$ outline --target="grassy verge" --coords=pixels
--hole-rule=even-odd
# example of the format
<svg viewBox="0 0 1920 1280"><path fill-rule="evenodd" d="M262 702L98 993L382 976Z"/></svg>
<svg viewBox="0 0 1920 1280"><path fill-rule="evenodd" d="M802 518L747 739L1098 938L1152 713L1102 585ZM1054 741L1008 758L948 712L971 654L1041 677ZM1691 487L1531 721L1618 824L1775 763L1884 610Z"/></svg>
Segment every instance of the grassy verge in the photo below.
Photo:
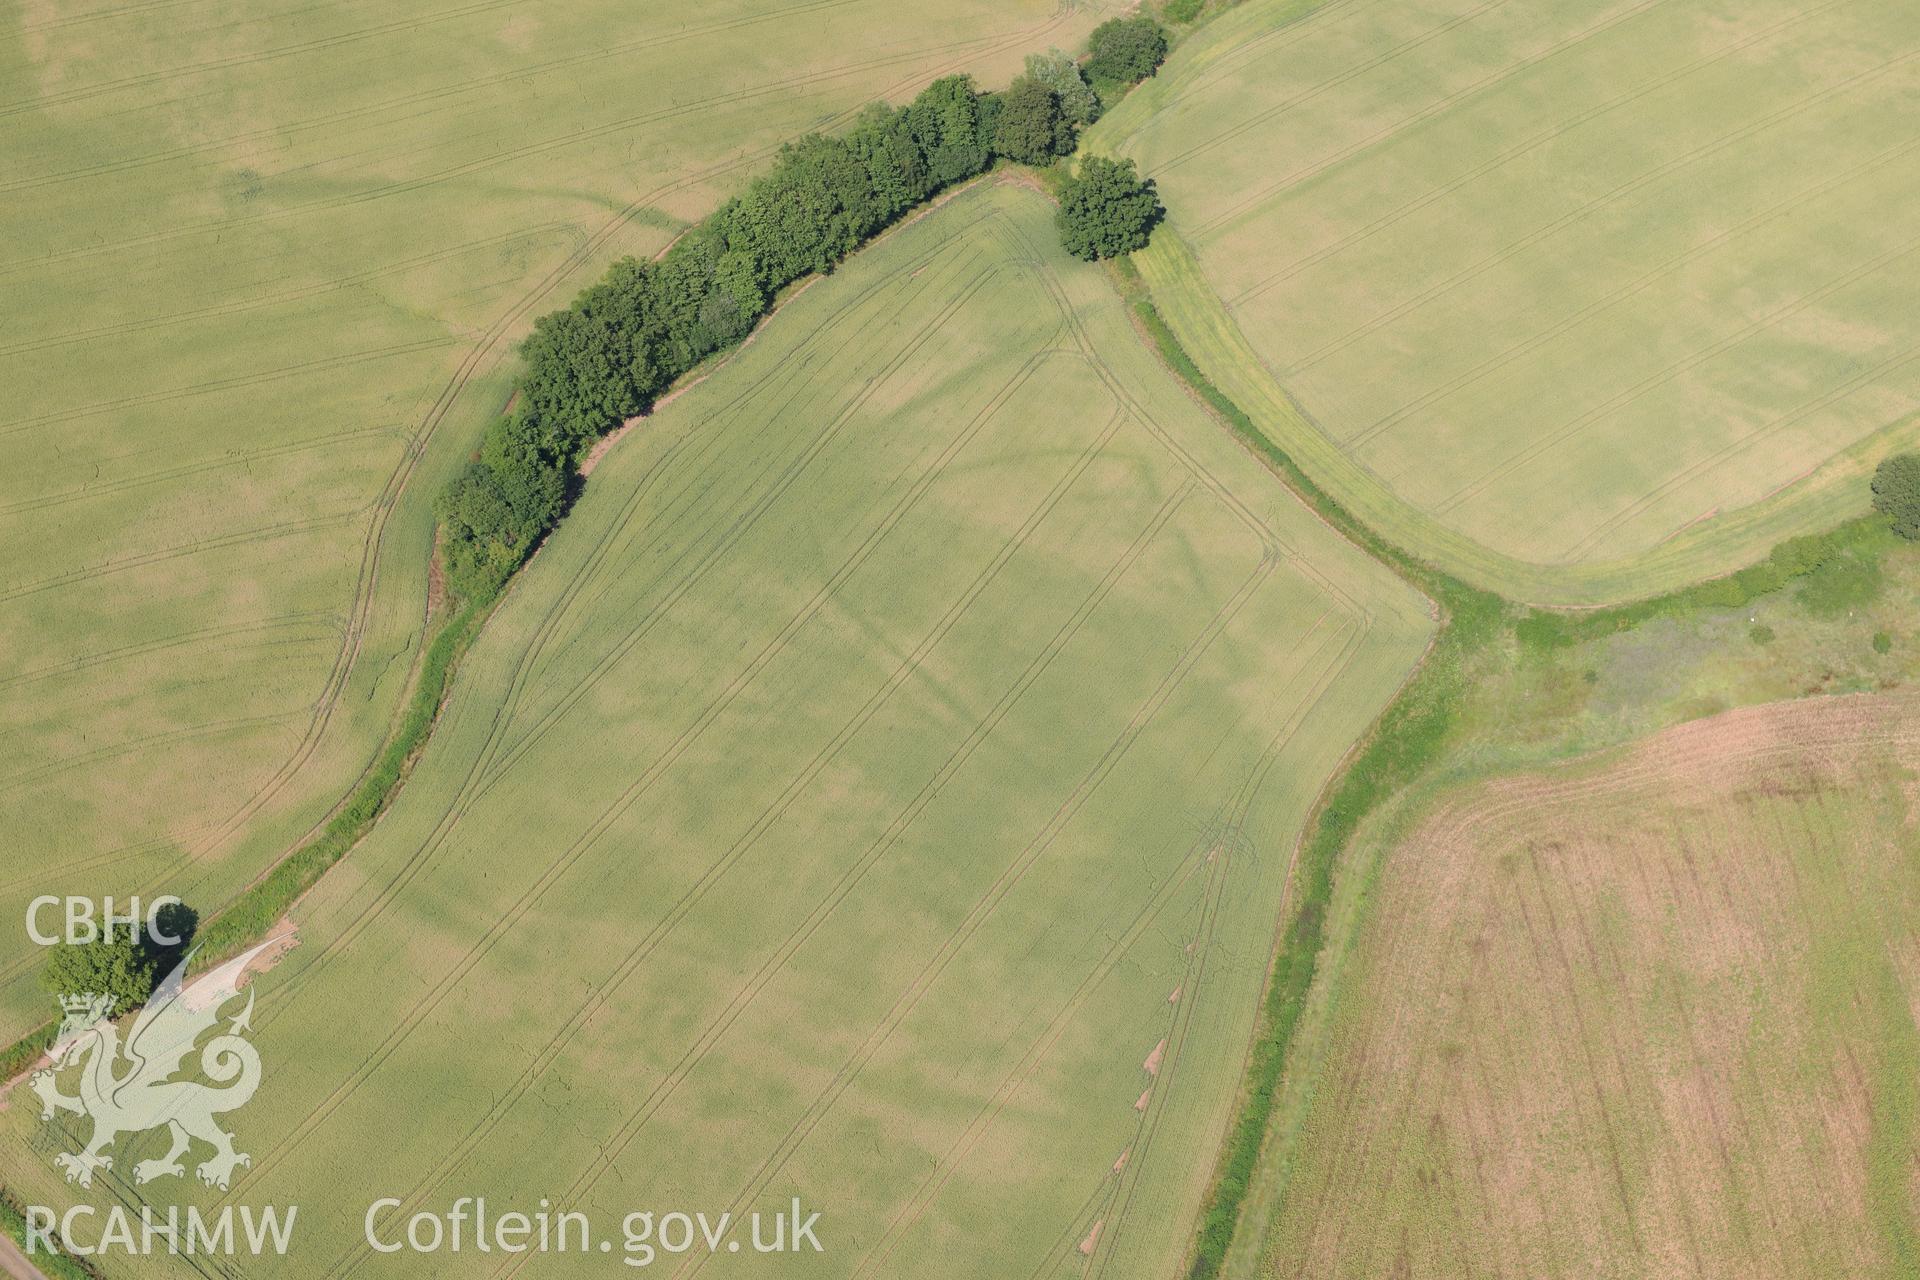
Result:
<svg viewBox="0 0 1920 1280"><path fill-rule="evenodd" d="M278 862L200 930L196 938L196 967L203 968L227 959L258 941L318 879L363 837L394 796L414 755L424 745L443 700L453 665L471 639L489 608L484 604L466 604L440 629L425 653L414 692L397 729L366 776L319 835Z"/></svg>
<svg viewBox="0 0 1920 1280"><path fill-rule="evenodd" d="M1873 576L1878 555L1894 542L1885 517L1870 515L1857 518L1824 533L1792 538L1777 545L1765 559L1725 576L1700 582L1662 595L1620 605L1576 613L1532 609L1516 626L1516 637L1530 649L1557 649L1627 631L1659 617L1678 617L1706 608L1740 608L1802 579L1811 579L1810 586L1842 601L1861 590Z"/></svg>
<svg viewBox="0 0 1920 1280"><path fill-rule="evenodd" d="M1295 865L1294 907L1275 955L1239 1104L1203 1213L1188 1276L1199 1280L1221 1274L1258 1161L1293 1037L1317 970L1338 860L1364 818L1428 770L1439 759L1452 727L1453 707L1470 655L1501 629L1498 610L1481 609L1451 617L1417 674L1387 708L1366 741L1331 784L1311 819Z"/></svg>
<svg viewBox="0 0 1920 1280"><path fill-rule="evenodd" d="M1347 538L1390 567L1448 609L1474 611L1507 608L1501 597L1471 586L1418 559L1376 533L1315 482L1299 464L1256 426L1252 419L1201 371L1157 310L1136 270L1125 260L1118 261L1115 274L1138 322L1166 364L1228 425L1240 442L1278 472L1297 496Z"/></svg>
<svg viewBox="0 0 1920 1280"><path fill-rule="evenodd" d="M196 932L194 968L199 971L232 957L265 937L299 897L360 840L393 799L414 756L425 743L444 698L452 669L490 608L490 602L464 604L439 630L425 652L412 696L397 727L369 771L318 835L291 851ZM52 1044L58 1022L48 1022L0 1051L0 1080L10 1080L22 1073Z"/></svg>
<svg viewBox="0 0 1920 1280"><path fill-rule="evenodd" d="M1136 260L1162 318L1214 382L1361 522L1452 575L1511 600L1557 609L1607 607L1650 594L1673 592L1763 558L1772 546L1797 535L1816 534L1866 513L1867 481L1879 457L1889 448L1913 448L1920 442L1920 416L1846 448L1804 480L1756 503L1695 523L1658 545L1625 556L1559 565L1542 564L1492 549L1406 502L1333 442L1271 376L1210 288L1194 254L1172 225L1162 225ZM1125 131L1102 132L1132 104L1132 100L1094 126L1087 149L1102 153L1118 150Z"/></svg>
<svg viewBox="0 0 1920 1280"><path fill-rule="evenodd" d="M29 1253L29 1261L51 1280L98 1280L98 1273L77 1258L64 1252L50 1254L43 1251ZM0 1191L0 1227L27 1253L28 1246L25 1216L10 1194Z"/></svg>
<svg viewBox="0 0 1920 1280"><path fill-rule="evenodd" d="M1505 630L1513 610L1501 597L1470 587L1409 555L1362 524L1320 487L1199 369L1160 316L1129 264L1121 263L1115 271L1140 326L1167 365L1227 424L1242 444L1264 460L1304 502L1341 533L1428 594L1444 610L1444 625L1423 665L1383 713L1359 749L1329 785L1311 817L1296 865L1294 908L1275 954L1240 1101L1203 1211L1189 1275L1197 1280L1220 1275L1257 1162L1294 1032L1317 968L1338 858L1364 818L1435 764L1446 741L1469 656Z"/></svg>
<svg viewBox="0 0 1920 1280"><path fill-rule="evenodd" d="M12 1080L27 1069L52 1043L58 1024L50 1022L34 1030L0 1051L0 1081Z"/></svg>

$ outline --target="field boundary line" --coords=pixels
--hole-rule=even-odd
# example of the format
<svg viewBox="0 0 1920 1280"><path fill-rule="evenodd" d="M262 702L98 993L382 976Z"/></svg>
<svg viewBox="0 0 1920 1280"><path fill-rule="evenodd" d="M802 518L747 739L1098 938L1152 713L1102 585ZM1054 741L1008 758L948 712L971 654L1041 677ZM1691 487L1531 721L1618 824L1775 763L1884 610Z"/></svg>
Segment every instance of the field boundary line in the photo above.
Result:
<svg viewBox="0 0 1920 1280"><path fill-rule="evenodd" d="M1018 678L955 750L933 778L929 780L863 856L861 872L889 850L936 797L949 778L959 771L1023 695L1050 667L1134 563L1145 554L1157 532L1169 522L1193 490L1186 486L1170 496L1115 564L1023 670ZM935 956L945 955L949 960L956 946L955 939L969 937L1025 873L1021 862L1028 851L1034 855L1024 863L1028 867L1045 847L1038 836L975 904L973 911ZM611 1167L657 1106L632 1112L614 1144L604 1149L567 1194L577 1198ZM916 994L912 986L896 1000L894 1011L903 1019L925 991ZM731 1009L724 1023L710 1027L710 1048L747 1006L743 1004ZM1062 816L1075 803L1072 796L1059 807L1047 825L1056 833L1064 823ZM821 911L816 907L817 917L808 927L808 933L834 909L845 895L841 893ZM1124 752L1119 739L1095 767L1095 774L1101 773L1101 765L1117 760L1116 751ZM705 1056L705 1048L679 1073L682 1078ZM1082 802L1090 792L1089 780L1085 778L1076 793ZM776 970L769 968L755 978L762 988ZM796 951L806 938L789 939L790 950ZM661 1084L670 1092L679 1082L671 1078ZM1139 726L1144 707L1129 729ZM1122 731L1121 740L1127 740L1127 731Z"/></svg>
<svg viewBox="0 0 1920 1280"><path fill-rule="evenodd" d="M363 913L325 947L316 958L287 984L287 989L296 992L304 979L360 934L392 902L438 848L458 820L458 807L483 793L505 765L488 774L485 770L499 741L497 729L490 734L480 758L470 767L469 780L450 804L446 815L426 844L412 856ZM823 450L846 421L844 414L831 421L809 446L800 463L791 464L775 488L761 495L753 507L753 520L757 520L797 478L800 466ZM686 592L746 530L738 520L717 545L707 549L691 576L683 576L669 594L674 600ZM626 652L665 615L666 606L660 606L623 641L618 653L603 662L603 671ZM921 335L921 343L931 338L931 327ZM278 1007L283 1012L289 1003L283 1000Z"/></svg>
<svg viewBox="0 0 1920 1280"><path fill-rule="evenodd" d="M1308 688L1311 698L1303 699L1270 740L1242 787L1217 854L1224 863L1241 851L1245 821L1267 777L1297 733L1322 712L1323 705L1360 654L1372 632L1372 619L1343 615L1352 628ZM1113 1245L1127 1224L1144 1159L1164 1110L1151 1102L1110 1205L1089 1275L1104 1275L1113 1260ZM1274 913L1276 921L1286 918L1293 902L1293 857L1289 858ZM1170 1089L1179 1054L1170 1046L1170 1055L1152 1084L1156 1095ZM1220 1148L1237 1112L1239 1096L1237 1087L1233 1099L1224 1109L1223 1130L1211 1134L1213 1149ZM1181 987L1181 1003L1191 1009L1203 974L1197 968ZM1265 980L1256 991L1250 1024L1258 1030ZM1245 1078L1246 1060L1253 1047L1253 1036L1235 1074L1236 1085ZM1330 641L1341 639L1337 630Z"/></svg>
<svg viewBox="0 0 1920 1280"><path fill-rule="evenodd" d="M938 1191L989 1124L1044 1058L1044 1049L1037 1043L1029 1052L1025 1071L1015 1068L989 1102L926 1177L913 1197L896 1213L887 1230L864 1257L855 1274L856 1280L883 1266L899 1243L899 1233L918 1219L931 1204ZM1225 854L1239 837L1246 811L1250 806L1264 774L1281 747L1305 721L1347 664L1344 653L1341 661L1330 667L1316 683L1313 702L1301 702L1268 746L1254 772L1242 784L1235 799L1226 806L1231 815L1221 829L1204 838L1213 849ZM1056 1014L1050 1035L1042 1035L1048 1046L1064 1033L1066 1022L1083 1002L1083 992L1077 995ZM1304 635L1301 644L1324 624L1329 615L1349 616L1330 606ZM1103 977L1118 960L1114 958L1082 982L1087 992L1097 977ZM1198 983L1181 981L1182 1000L1189 1003ZM1219 869L1211 855L1207 860L1209 883ZM1103 1232L1103 1239L1110 1240L1114 1232ZM1126 935L1132 938L1141 926L1137 926ZM1193 855L1191 849L1185 860L1190 863ZM1191 874L1191 864L1181 878ZM1345 647L1351 652L1352 641Z"/></svg>

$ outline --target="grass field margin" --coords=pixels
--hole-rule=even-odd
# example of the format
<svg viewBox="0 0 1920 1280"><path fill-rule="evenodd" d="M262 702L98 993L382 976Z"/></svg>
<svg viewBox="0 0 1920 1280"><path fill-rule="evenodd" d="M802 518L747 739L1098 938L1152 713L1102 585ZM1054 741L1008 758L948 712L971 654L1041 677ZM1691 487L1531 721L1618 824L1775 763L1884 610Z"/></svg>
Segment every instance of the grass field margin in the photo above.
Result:
<svg viewBox="0 0 1920 1280"><path fill-rule="evenodd" d="M1205 1203L1188 1274L1196 1280L1220 1275L1263 1141L1290 1044L1317 967L1338 856L1364 817L1432 763L1447 732L1451 694L1461 679L1464 655L1496 634L1511 608L1505 601L1423 565L1364 526L1315 482L1198 368L1145 293L1131 265L1121 265L1114 273L1141 327L1165 362L1296 495L1336 530L1424 592L1442 611L1442 627L1423 661L1321 793L1295 857L1296 901L1276 947L1238 1106Z"/></svg>
<svg viewBox="0 0 1920 1280"><path fill-rule="evenodd" d="M26 1219L9 1191L0 1185L0 1226L28 1258L29 1265L35 1267L50 1280L100 1280L100 1273L70 1254L63 1252L35 1255L29 1248Z"/></svg>

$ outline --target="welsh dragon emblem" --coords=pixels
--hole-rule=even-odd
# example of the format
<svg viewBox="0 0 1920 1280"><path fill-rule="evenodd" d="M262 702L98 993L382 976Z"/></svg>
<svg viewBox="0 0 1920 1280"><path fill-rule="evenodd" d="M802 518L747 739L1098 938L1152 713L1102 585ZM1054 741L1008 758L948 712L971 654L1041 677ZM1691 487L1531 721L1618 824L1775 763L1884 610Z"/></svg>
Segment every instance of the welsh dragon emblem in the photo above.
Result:
<svg viewBox="0 0 1920 1280"><path fill-rule="evenodd" d="M62 997L64 1017L50 1055L52 1065L35 1073L29 1083L42 1102L43 1121L62 1110L93 1119L92 1136L83 1149L54 1158L68 1181L90 1188L95 1170L113 1168L107 1149L121 1134L135 1134L166 1126L172 1144L164 1156L138 1162L132 1170L137 1184L184 1173L181 1161L195 1138L214 1147L213 1155L196 1167L199 1181L226 1190L236 1168L250 1165L251 1157L234 1149L233 1138L215 1119L249 1102L261 1079L258 1050L246 1039L254 1002L249 990L245 1007L223 1025L222 1009L239 996L238 984L247 964L271 942L227 962L183 990L184 957L140 1011L122 1044L112 1019L112 998L88 993ZM175 1077L206 1033L219 1029L199 1047L198 1070L215 1084ZM80 1070L77 1096L60 1092L57 1078L73 1067Z"/></svg>

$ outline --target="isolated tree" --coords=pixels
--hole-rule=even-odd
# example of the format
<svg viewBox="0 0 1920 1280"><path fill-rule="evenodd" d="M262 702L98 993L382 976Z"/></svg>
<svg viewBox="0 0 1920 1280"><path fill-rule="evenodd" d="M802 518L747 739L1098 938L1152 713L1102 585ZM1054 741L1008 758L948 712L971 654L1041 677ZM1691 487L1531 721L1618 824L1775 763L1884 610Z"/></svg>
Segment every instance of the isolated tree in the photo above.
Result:
<svg viewBox="0 0 1920 1280"><path fill-rule="evenodd" d="M1064 117L1073 125L1084 127L1094 122L1100 114L1099 100L1074 58L1063 50L1054 47L1043 54L1029 54L1026 59L1025 76L1044 85L1056 94Z"/></svg>
<svg viewBox="0 0 1920 1280"><path fill-rule="evenodd" d="M1165 30L1150 16L1141 15L1131 18L1112 19L1094 29L1089 40L1090 56L1087 67L1089 75L1133 85L1151 75L1165 58L1169 46Z"/></svg>
<svg viewBox="0 0 1920 1280"><path fill-rule="evenodd" d="M1891 517L1893 530L1902 537L1912 540L1920 540L1920 454L1908 453L1890 456L1881 462L1871 483L1874 509Z"/></svg>
<svg viewBox="0 0 1920 1280"><path fill-rule="evenodd" d="M1118 161L1096 156L1085 159L1078 174L1068 180L1063 188L1056 220L1064 248L1076 256L1090 260L1124 255L1147 245L1152 227L1164 213L1152 182L1140 180L1132 160Z"/></svg>
<svg viewBox="0 0 1920 1280"><path fill-rule="evenodd" d="M1026 164L1044 165L1074 149L1074 129L1063 113L1059 98L1052 89L1034 79L1023 77L1015 82L1002 98L995 136L995 149L999 154Z"/></svg>
<svg viewBox="0 0 1920 1280"><path fill-rule="evenodd" d="M41 976L43 988L56 998L86 994L112 997L111 1014L117 1015L144 1004L151 995L155 984L155 961L142 945L123 930L110 939L83 943L59 943L53 947Z"/></svg>

